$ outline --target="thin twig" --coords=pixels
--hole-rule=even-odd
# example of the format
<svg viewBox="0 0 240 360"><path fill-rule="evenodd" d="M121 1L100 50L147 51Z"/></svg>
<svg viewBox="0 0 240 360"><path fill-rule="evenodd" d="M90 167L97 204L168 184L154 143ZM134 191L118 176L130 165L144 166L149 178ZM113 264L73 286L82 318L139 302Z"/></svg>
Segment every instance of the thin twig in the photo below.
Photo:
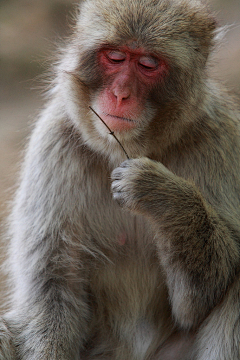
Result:
<svg viewBox="0 0 240 360"><path fill-rule="evenodd" d="M129 159L130 159L126 151L121 143L115 135L114 133L104 121L98 114L90 105L89 107L94 113L102 122L107 128L109 130L109 134L113 136L120 146L124 152L128 160Z"/></svg>

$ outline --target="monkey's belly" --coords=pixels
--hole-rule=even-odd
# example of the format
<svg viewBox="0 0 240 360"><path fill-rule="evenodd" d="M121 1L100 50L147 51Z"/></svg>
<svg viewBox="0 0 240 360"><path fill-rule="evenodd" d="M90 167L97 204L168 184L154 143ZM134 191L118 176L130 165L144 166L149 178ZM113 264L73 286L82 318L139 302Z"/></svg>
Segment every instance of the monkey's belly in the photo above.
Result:
<svg viewBox="0 0 240 360"><path fill-rule="evenodd" d="M94 338L91 344L92 350L95 347L101 349L102 353L108 352L112 353L112 358L121 359L125 359L130 356L133 359L143 359L149 351L154 352L159 345L167 338L172 328L170 310L165 282L158 261L155 256L141 253L141 255L121 257L111 263L99 266L91 273L91 290L93 301L93 319L91 329ZM109 343L114 344L113 349L108 348Z"/></svg>

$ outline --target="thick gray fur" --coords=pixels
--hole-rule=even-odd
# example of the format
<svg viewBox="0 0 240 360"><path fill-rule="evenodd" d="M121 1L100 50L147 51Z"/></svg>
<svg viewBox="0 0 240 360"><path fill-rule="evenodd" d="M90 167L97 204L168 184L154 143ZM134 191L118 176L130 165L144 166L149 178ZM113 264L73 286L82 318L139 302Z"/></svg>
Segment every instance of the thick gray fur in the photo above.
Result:
<svg viewBox="0 0 240 360"><path fill-rule="evenodd" d="M9 223L9 286L11 290L10 307L0 326L0 360L6 360L191 360L240 360L240 279L239 275L240 209L240 155L239 112L225 90L209 78L207 71L208 56L214 43L215 21L203 4L197 0L89 0L82 4L73 35L60 56L52 88L48 95L48 101L37 122L27 149L20 182ZM141 117L137 120L140 125L129 134L119 134L118 138L131 158L125 161L125 154L97 117L89 109L89 105L96 109L97 98L102 85L96 58L96 50L107 44L117 46L132 40L141 46L165 57L169 64L169 76L151 93Z"/></svg>

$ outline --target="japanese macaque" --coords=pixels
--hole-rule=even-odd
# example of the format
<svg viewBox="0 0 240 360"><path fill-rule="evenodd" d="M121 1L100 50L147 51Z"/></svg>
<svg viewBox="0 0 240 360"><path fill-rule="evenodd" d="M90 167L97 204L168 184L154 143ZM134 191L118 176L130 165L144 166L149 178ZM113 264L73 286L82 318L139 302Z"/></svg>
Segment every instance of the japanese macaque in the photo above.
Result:
<svg viewBox="0 0 240 360"><path fill-rule="evenodd" d="M22 171L21 183L17 192L10 221L8 266L11 282L10 308L1 325L0 360L95 360L240 360L240 153L239 114L227 93L209 77L207 70L208 56L215 42L216 22L205 6L198 0L89 0L81 4L74 32L58 62L52 88L47 95L49 100L38 121L31 137ZM98 114L118 139L125 151L89 106Z"/></svg>

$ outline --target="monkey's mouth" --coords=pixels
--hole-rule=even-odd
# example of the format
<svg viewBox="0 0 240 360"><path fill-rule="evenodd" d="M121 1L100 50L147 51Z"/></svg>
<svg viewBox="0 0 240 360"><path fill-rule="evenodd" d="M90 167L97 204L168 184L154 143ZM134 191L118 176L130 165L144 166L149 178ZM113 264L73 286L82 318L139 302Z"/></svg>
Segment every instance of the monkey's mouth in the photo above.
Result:
<svg viewBox="0 0 240 360"><path fill-rule="evenodd" d="M129 130L136 127L137 125L137 121L134 120L129 118L123 117L116 115L114 115L107 113L102 112L104 120L111 130L120 132Z"/></svg>
<svg viewBox="0 0 240 360"><path fill-rule="evenodd" d="M110 114L104 113L105 116L109 116L117 119L124 120L124 121L136 123L136 121L128 118L122 117L116 115L112 115Z"/></svg>

